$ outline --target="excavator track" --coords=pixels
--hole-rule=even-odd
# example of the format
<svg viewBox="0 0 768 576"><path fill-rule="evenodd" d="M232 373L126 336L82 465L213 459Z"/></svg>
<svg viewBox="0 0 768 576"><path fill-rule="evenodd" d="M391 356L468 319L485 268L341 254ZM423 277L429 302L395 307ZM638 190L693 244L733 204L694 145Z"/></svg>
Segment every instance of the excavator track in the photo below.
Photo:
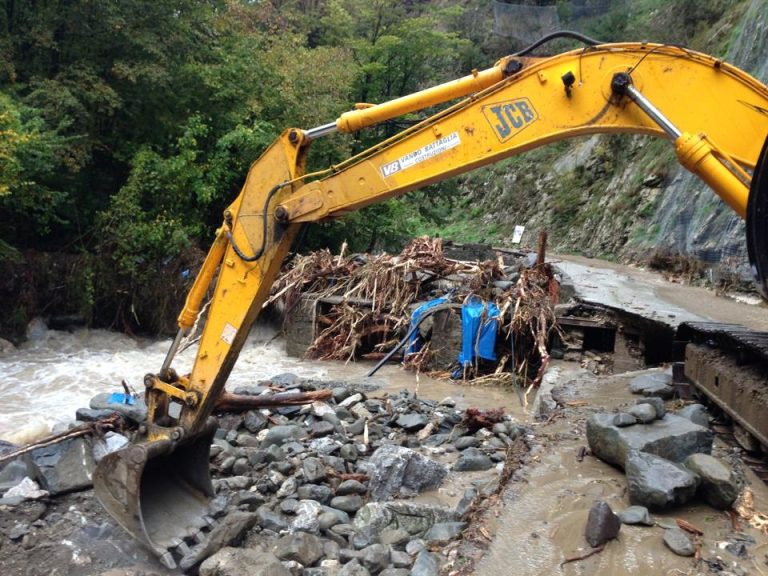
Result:
<svg viewBox="0 0 768 576"><path fill-rule="evenodd" d="M743 447L750 444L753 452L768 452L768 420L765 416L768 411L768 332L753 331L741 325L703 322L687 322L680 325L675 339L684 351L684 372L687 379L705 396L731 419L736 425L729 432L721 426L721 432L725 432L725 441L733 445L735 436L740 436L739 443ZM752 457L749 462L750 466L764 481L768 480L768 467L763 457Z"/></svg>

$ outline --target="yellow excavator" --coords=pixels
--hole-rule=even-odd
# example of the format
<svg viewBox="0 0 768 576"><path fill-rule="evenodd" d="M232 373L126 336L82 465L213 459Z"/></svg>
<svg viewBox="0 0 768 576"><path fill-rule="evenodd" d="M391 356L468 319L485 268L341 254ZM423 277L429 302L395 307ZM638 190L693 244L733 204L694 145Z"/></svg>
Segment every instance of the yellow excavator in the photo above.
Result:
<svg viewBox="0 0 768 576"><path fill-rule="evenodd" d="M197 540L212 521L207 507L213 491L209 473L209 448L217 425L211 413L296 234L303 224L337 216L557 140L598 133L644 134L671 140L680 163L707 183L747 224L748 253L760 290L768 287L768 227L768 87L723 60L676 46L641 43L604 44L572 32L552 34L523 51L499 60L492 68L378 105L358 105L331 123L310 129L286 129L251 167L241 193L224 212L223 222L178 318L179 331L159 372L145 376L148 415L142 439L102 459L94 475L95 494L108 511L127 531L150 547L167 567L174 567L190 542ZM319 172L305 173L305 163L312 141L336 132L352 133L397 117L444 103L446 108L348 160ZM212 283L212 293L192 372L183 377L170 367L180 343L196 322ZM580 40L585 47L543 59L529 55L540 45L563 35Z"/></svg>

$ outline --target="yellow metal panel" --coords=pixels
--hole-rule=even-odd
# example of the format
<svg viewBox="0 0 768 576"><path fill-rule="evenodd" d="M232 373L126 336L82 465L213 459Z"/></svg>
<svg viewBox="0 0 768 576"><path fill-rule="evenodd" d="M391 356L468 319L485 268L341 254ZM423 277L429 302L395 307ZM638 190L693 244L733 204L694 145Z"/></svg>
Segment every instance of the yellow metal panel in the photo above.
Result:
<svg viewBox="0 0 768 576"><path fill-rule="evenodd" d="M304 213L299 207L307 190L299 189L291 199L292 215L299 221L311 221L344 213L398 194L551 142L581 135L615 132L646 134L667 138L663 131L628 99L619 100L613 97L610 86L615 72L630 72L635 86L683 132L704 132L709 140L746 168L753 168L768 129L768 89L747 74L714 58L679 48L644 44L620 44L575 51L548 59L532 61L523 71L474 96L444 115L439 115L385 147L373 149L357 163L311 186L325 191L321 208L316 202ZM577 78L569 94L560 79L570 72ZM729 185L718 189L717 178L708 182L717 192L732 197ZM365 179L365 186L358 185L361 178Z"/></svg>

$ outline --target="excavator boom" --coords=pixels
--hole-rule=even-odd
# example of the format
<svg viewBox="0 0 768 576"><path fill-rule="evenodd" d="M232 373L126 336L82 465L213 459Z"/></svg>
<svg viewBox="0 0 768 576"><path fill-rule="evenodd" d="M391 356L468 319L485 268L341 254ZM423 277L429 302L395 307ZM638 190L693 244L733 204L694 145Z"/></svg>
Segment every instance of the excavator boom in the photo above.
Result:
<svg viewBox="0 0 768 576"><path fill-rule="evenodd" d="M491 69L380 105L360 107L323 126L308 130L286 130L251 167L240 195L224 212L224 221L179 317L180 331L159 374L149 374L145 380L148 411L146 441L110 455L101 462L95 478L96 494L108 510L128 531L151 547L171 567L184 555L187 540L200 537L207 525L205 502L210 494L207 466L208 444L215 425L209 419L229 374L301 224L334 217L551 142L595 133L635 133L670 139L681 164L702 178L741 217L748 216L750 255L755 254L761 283L768 272L763 225L768 199L767 151L760 152L768 133L768 88L746 73L718 59L677 47L649 44L598 44L548 58L513 56L502 59ZM406 113L457 100L462 99L414 126L340 164L318 173L304 174L305 158L312 140L336 132L353 132ZM170 367L179 342L196 321L214 278L215 284L191 375L177 376ZM150 460L173 461L173 474L156 472L169 469Z"/></svg>

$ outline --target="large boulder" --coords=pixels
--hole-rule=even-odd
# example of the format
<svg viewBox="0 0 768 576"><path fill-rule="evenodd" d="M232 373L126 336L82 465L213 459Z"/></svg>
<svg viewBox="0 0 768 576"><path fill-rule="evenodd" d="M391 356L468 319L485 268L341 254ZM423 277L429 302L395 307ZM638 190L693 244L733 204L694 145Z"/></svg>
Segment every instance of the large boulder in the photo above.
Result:
<svg viewBox="0 0 768 576"><path fill-rule="evenodd" d="M142 397L135 397L127 398L123 393L101 393L94 396L91 400L89 406L93 410L117 412L136 423L141 423L145 421L147 416L147 407Z"/></svg>
<svg viewBox="0 0 768 576"><path fill-rule="evenodd" d="M629 499L632 504L658 509L685 503L694 497L699 484L698 476L679 465L663 458L650 454L636 451L632 451L626 461L626 473L628 484Z"/></svg>
<svg viewBox="0 0 768 576"><path fill-rule="evenodd" d="M739 494L739 482L732 468L720 460L705 454L695 454L688 457L684 463L685 467L697 474L701 480L700 493L706 502L715 508L725 510L729 509Z"/></svg>
<svg viewBox="0 0 768 576"><path fill-rule="evenodd" d="M234 548L228 547L222 549L202 563L199 570L200 576L291 576L291 572L273 554L247 548Z"/></svg>
<svg viewBox="0 0 768 576"><path fill-rule="evenodd" d="M288 561L293 560L307 567L315 564L323 555L323 541L315 535L304 532L297 532L297 533L285 536L277 541L274 548L275 555L282 560Z"/></svg>
<svg viewBox="0 0 768 576"><path fill-rule="evenodd" d="M633 450L649 453L674 462L681 462L694 453L710 453L713 439L712 432L685 419L671 414L642 426L619 427L615 425L615 414L595 414L587 421L587 439L592 453L599 458L618 467L624 468L628 453Z"/></svg>
<svg viewBox="0 0 768 576"><path fill-rule="evenodd" d="M448 472L444 466L432 460L409 448L393 445L384 445L377 449L371 456L367 465L368 473L370 478L369 485L370 496L373 501L384 501L398 495L402 492L409 493L416 493L437 488L442 483Z"/></svg>
<svg viewBox="0 0 768 576"><path fill-rule="evenodd" d="M84 489L91 487L94 464L91 445L84 438L75 438L44 447L35 449L26 456L28 467L43 488L53 495Z"/></svg>

